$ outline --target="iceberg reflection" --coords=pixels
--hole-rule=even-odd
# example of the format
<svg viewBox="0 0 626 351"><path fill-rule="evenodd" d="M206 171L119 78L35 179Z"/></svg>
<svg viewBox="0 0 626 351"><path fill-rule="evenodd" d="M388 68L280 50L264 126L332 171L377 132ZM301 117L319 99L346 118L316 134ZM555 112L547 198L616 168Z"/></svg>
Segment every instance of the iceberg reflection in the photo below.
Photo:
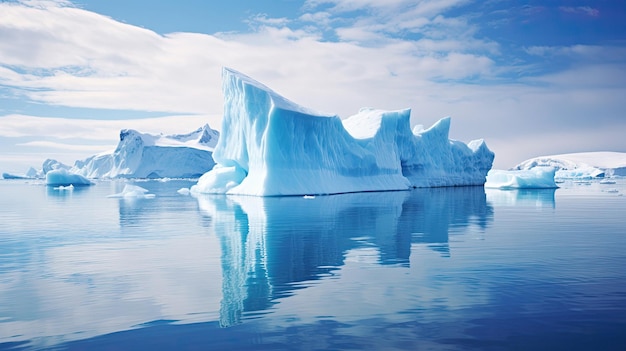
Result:
<svg viewBox="0 0 626 351"><path fill-rule="evenodd" d="M509 189L505 190L499 189L485 189L487 200L494 205L503 206L534 206L538 208L555 208L555 195L556 189Z"/></svg>
<svg viewBox="0 0 626 351"><path fill-rule="evenodd" d="M458 187L454 188L426 188L409 191L360 193L313 197L239 197L216 195L199 195L197 199L201 214L209 217L221 244L222 286L223 295L220 312L220 325L225 326L237 325L243 318L265 313L280 298L293 295L297 289L305 288L308 282L331 276L344 264L348 251L359 248L375 248L378 253L377 263L408 266L412 244L425 244L445 256L451 255L447 239L453 230L471 225L483 229L493 220L493 210L487 202L483 187Z"/></svg>

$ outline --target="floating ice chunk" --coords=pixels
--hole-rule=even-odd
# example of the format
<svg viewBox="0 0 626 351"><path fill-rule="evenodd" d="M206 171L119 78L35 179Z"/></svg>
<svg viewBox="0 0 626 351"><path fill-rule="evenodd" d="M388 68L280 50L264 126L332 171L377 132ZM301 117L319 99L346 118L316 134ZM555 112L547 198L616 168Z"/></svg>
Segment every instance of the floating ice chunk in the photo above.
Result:
<svg viewBox="0 0 626 351"><path fill-rule="evenodd" d="M154 198L156 194L149 194L147 189L134 185L126 184L124 188L121 193L109 195L106 197L113 198L124 198L128 199L133 198L143 198L147 199Z"/></svg>
<svg viewBox="0 0 626 351"><path fill-rule="evenodd" d="M182 188L178 190L177 193L183 195L190 195L190 189L188 188Z"/></svg>
<svg viewBox="0 0 626 351"><path fill-rule="evenodd" d="M70 186L60 186L52 188L55 190L64 191L72 191L74 190L74 186L72 185L68 185Z"/></svg>
<svg viewBox="0 0 626 351"><path fill-rule="evenodd" d="M511 171L499 170L490 170L487 175L485 186L487 188L514 189L530 189L553 188L557 188L554 178L555 176L556 169L552 167L535 167L528 170L515 170Z"/></svg>
<svg viewBox="0 0 626 351"><path fill-rule="evenodd" d="M50 186L86 186L94 184L83 176L78 174L71 173L67 170L63 168L59 168L50 171L46 173L46 184Z"/></svg>
<svg viewBox="0 0 626 351"><path fill-rule="evenodd" d="M246 176L246 172L237 166L227 167L217 165L212 171L206 173L198 180L197 184L192 186L190 190L193 193L205 193L222 194L239 185Z"/></svg>
<svg viewBox="0 0 626 351"><path fill-rule="evenodd" d="M608 179L604 179L599 182L601 184L615 184L617 183L613 180Z"/></svg>

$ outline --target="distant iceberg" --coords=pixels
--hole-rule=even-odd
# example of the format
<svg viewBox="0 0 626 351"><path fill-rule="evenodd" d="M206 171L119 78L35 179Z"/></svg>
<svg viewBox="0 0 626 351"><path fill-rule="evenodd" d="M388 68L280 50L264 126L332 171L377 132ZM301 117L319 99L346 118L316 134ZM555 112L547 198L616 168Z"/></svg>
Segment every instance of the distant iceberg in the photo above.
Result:
<svg viewBox="0 0 626 351"><path fill-rule="evenodd" d="M527 160L514 167L514 170L529 170L538 167L552 167L556 168L555 179L589 179L619 176L626 176L626 153L618 152L585 152L583 153L575 153L536 157Z"/></svg>
<svg viewBox="0 0 626 351"><path fill-rule="evenodd" d="M550 167L535 167L528 170L499 170L493 169L488 172L485 185L485 188L514 189L549 189L558 188L555 182L555 176L556 168Z"/></svg>
<svg viewBox="0 0 626 351"><path fill-rule="evenodd" d="M29 179L36 178L26 175L21 175L9 173L2 173L2 179L10 180L23 179Z"/></svg>
<svg viewBox="0 0 626 351"><path fill-rule="evenodd" d="M69 170L71 167L53 159L47 159L43 162L41 170L30 167L26 173L22 175L20 174L2 173L3 179L41 179L45 178L47 173L53 170L62 169Z"/></svg>
<svg viewBox="0 0 626 351"><path fill-rule="evenodd" d="M262 84L232 69L223 68L224 113L221 135L213 155L217 164L215 168L203 175L191 190L197 193L221 193L266 196L330 194L369 191L403 190L415 187L482 185L493 161L494 155L482 140L473 141L468 144L448 139L450 119L445 117L427 130L417 128L412 132L410 128L410 110L387 111L364 108L357 114L342 121L338 116L319 114L287 100Z"/></svg>
<svg viewBox="0 0 626 351"><path fill-rule="evenodd" d="M208 124L189 134L169 135L154 135L143 133L130 129L125 129L120 132L120 140L115 150L95 155L81 161L76 161L75 165L71 168L71 172L90 178L197 178L214 166L212 153L219 137L219 132L211 129Z"/></svg>

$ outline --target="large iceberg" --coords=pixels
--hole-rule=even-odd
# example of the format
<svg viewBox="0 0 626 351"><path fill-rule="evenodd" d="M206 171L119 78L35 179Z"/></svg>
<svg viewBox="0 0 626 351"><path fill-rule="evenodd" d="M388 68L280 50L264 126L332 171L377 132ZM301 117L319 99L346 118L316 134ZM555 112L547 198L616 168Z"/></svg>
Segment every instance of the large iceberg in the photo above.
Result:
<svg viewBox="0 0 626 351"><path fill-rule="evenodd" d="M410 109L387 111L364 108L357 114L342 121L338 116L320 114L291 102L260 83L232 69L223 68L224 113L220 138L213 154L217 166L202 176L192 190L199 193L221 193L266 196L343 193L369 191L403 190L414 187L482 185L493 161L494 155L482 140L473 141L468 144L448 139L450 119L445 117L426 131L418 127L412 132L410 128Z"/></svg>
<svg viewBox="0 0 626 351"><path fill-rule="evenodd" d="M538 167L554 167L556 170L555 178L560 179L588 179L609 177L616 176L626 176L626 153L618 152L583 152L579 153L573 153L535 157L522 162L513 168L515 170L529 170Z"/></svg>
<svg viewBox="0 0 626 351"><path fill-rule="evenodd" d="M77 161L70 171L88 178L196 178L212 168L215 164L212 157L212 153L219 137L219 132L211 129L208 124L189 134L171 135L154 135L140 132L130 129L121 130L119 143L115 150L95 155L81 161Z"/></svg>

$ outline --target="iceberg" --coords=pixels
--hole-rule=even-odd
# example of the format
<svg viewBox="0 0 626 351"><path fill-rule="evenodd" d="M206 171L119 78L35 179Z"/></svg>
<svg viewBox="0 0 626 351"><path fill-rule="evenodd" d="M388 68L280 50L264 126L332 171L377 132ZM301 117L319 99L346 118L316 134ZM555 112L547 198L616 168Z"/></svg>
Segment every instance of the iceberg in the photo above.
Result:
<svg viewBox="0 0 626 351"><path fill-rule="evenodd" d="M219 137L219 132L212 129L207 124L190 133L170 135L154 135L130 129L123 129L120 133L120 140L115 150L94 155L84 160L77 160L72 168L54 159L48 159L44 161L41 169L37 170L32 167L23 175L3 173L3 179L28 179L45 178L48 172L59 169L64 169L89 179L102 178L197 178L212 168L215 164L212 157L212 153Z"/></svg>
<svg viewBox="0 0 626 351"><path fill-rule="evenodd" d="M626 153L618 152L582 152L580 153L573 153L535 157L522 162L513 168L515 170L529 170L538 167L552 167L556 168L555 179L589 179L620 176L626 176Z"/></svg>
<svg viewBox="0 0 626 351"><path fill-rule="evenodd" d="M31 179L42 178L41 173L32 167L30 167L28 171L24 174L4 173L2 173L2 179L7 179L7 180L11 179L15 180L16 179Z"/></svg>
<svg viewBox="0 0 626 351"><path fill-rule="evenodd" d="M9 173L2 173L2 179L11 180L15 180L30 179L34 178L27 175L20 175Z"/></svg>
<svg viewBox="0 0 626 351"><path fill-rule="evenodd" d="M214 166L212 155L220 133L212 129L207 124L192 133L175 135L154 135L130 129L123 129L120 133L120 140L115 150L98 154L81 161L77 161L70 171L88 178L197 178Z"/></svg>
<svg viewBox="0 0 626 351"><path fill-rule="evenodd" d="M79 186L86 186L94 184L89 180L81 175L73 173L63 168L59 168L46 172L46 185L50 186L59 187L67 187L71 185L74 187Z"/></svg>
<svg viewBox="0 0 626 351"><path fill-rule="evenodd" d="M229 68L223 68L224 111L221 134L213 154L217 166L201 177L191 190L196 193L236 194L266 196L331 194L370 191L404 190L414 187L426 187L483 185L487 173L491 168L494 155L482 139L465 144L448 138L450 117L444 118L427 130L418 127L410 131L410 109L387 111L367 108L342 121L338 116L318 113L293 103L252 78Z"/></svg>
<svg viewBox="0 0 626 351"><path fill-rule="evenodd" d="M493 169L488 172L486 179L485 188L514 189L551 189L558 188L555 182L555 176L556 168L552 167L535 167L528 170L499 170Z"/></svg>
<svg viewBox="0 0 626 351"><path fill-rule="evenodd" d="M24 175L20 175L8 173L3 173L3 179L40 179L45 178L47 173L53 170L62 169L69 170L71 167L53 159L47 159L43 162L41 170L30 167Z"/></svg>

